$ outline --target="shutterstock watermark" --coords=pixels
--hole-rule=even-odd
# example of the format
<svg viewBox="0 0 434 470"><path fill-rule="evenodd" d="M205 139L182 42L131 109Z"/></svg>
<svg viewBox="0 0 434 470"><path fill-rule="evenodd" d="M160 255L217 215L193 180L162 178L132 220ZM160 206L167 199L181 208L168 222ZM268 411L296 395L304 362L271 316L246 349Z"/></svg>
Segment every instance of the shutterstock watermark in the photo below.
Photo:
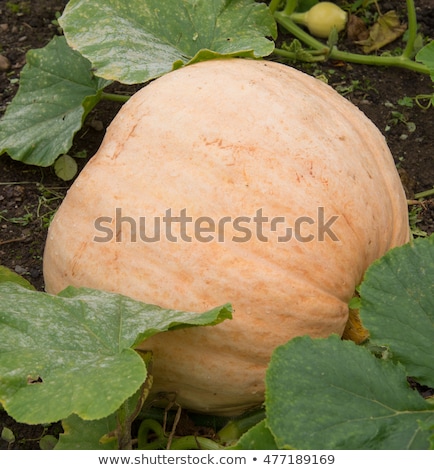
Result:
<svg viewBox="0 0 434 470"><path fill-rule="evenodd" d="M333 241L340 241L332 228L340 216L332 215L326 219L324 207L318 207L316 217L302 215L294 219L291 225L285 216L270 217L265 215L262 208L257 209L252 216L241 215L236 217L226 216L217 219L205 215L194 218L188 215L187 209L183 209L174 214L171 208L167 209L161 216L141 216L135 218L122 213L122 208L115 208L114 217L108 216L102 216L97 218L94 223L94 228L98 234L92 240L99 243L116 242L135 242L156 243L164 240L175 243L180 242L189 243L193 242L209 243L215 241L222 243L228 242L245 243L253 239L262 242L276 241L281 244L293 240L304 243L315 241L324 241L328 238Z"/></svg>

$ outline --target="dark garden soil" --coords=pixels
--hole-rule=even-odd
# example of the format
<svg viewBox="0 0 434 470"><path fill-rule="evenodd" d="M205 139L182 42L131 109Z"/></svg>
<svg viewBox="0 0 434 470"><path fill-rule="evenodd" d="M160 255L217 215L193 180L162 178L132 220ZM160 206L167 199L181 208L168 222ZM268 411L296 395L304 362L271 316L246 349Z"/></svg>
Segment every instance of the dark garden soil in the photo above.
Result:
<svg viewBox="0 0 434 470"><path fill-rule="evenodd" d="M327 77L330 84L339 90L371 119L385 135L400 172L409 200L417 193L431 189L434 185L434 109L425 110L416 105L410 107L397 104L402 98L431 93L433 89L431 78L409 71L340 63L327 63L308 67L299 65L310 73L321 73ZM70 183L65 182L56 177L52 168L43 168L28 166L12 160L6 154L0 157L0 265L4 265L27 278L38 289L43 290L42 259L45 239L50 218L62 200ZM12 1L0 0L0 118L17 90L20 71L25 63L25 54L30 49L43 47L58 31L53 21L67 3L63 0L23 1L16 0ZM120 108L120 104L104 101L89 115L84 127L76 136L71 154L85 150L88 156L92 156L98 148L104 135L104 130ZM0 434L4 427L11 429L16 437L13 443L0 439L0 449L38 449L40 437L47 433L56 433L61 427L28 426L17 423L0 410ZM430 234L434 231L434 197L419 205L409 206L417 220L417 228ZM434 5L432 0L416 0L418 19L421 31L426 37L434 38ZM393 9L404 16L405 1L379 1L383 12ZM388 48L402 47L402 42L398 40ZM115 84L112 91L120 90L123 86ZM81 165L86 163L86 159L80 159Z"/></svg>

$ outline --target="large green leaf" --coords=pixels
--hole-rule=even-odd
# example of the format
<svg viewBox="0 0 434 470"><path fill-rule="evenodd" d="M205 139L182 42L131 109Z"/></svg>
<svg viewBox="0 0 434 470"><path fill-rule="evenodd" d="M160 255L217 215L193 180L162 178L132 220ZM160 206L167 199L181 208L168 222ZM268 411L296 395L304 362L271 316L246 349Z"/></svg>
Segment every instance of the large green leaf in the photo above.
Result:
<svg viewBox="0 0 434 470"><path fill-rule="evenodd" d="M11 282L15 283L32 290L35 290L34 286L28 281L23 277L12 271L8 268L0 265L0 283L7 282Z"/></svg>
<svg viewBox="0 0 434 470"><path fill-rule="evenodd" d="M161 331L195 325L211 325L230 317L230 306L224 306L202 314L166 310L152 305L148 305L123 296L95 290L68 288L57 296L29 290L13 283L0 283L0 401L8 413L17 420L31 424L57 421L74 413L85 420L96 420L110 415L129 397L136 392L147 376L145 363L133 348L146 338Z"/></svg>
<svg viewBox="0 0 434 470"><path fill-rule="evenodd" d="M92 62L98 76L129 84L145 82L190 62L224 56L237 56L260 57L268 55L274 50L274 43L266 37L275 37L277 32L275 21L267 6L251 0L133 0L126 2L122 0L107 0L103 2L91 2L84 0L70 0L59 21L70 46L78 50Z"/></svg>
<svg viewBox="0 0 434 470"><path fill-rule="evenodd" d="M417 61L421 62L428 67L432 79L434 82L434 41L431 41L418 52L415 58Z"/></svg>
<svg viewBox="0 0 434 470"><path fill-rule="evenodd" d="M277 450L277 447L274 438L269 429L267 425L267 420L264 419L257 424L252 427L245 433L241 437L236 444L230 448L234 450Z"/></svg>
<svg viewBox="0 0 434 470"><path fill-rule="evenodd" d="M26 58L27 62L21 73L19 90L0 122L0 154L7 152L13 159L40 166L50 166L60 154L67 152L71 146L75 133L80 129L87 114L100 101L102 89L111 82L93 76L89 61L70 48L63 37L56 37L44 48L28 51Z"/></svg>
<svg viewBox="0 0 434 470"><path fill-rule="evenodd" d="M267 389L266 396L267 424L275 438L279 448L314 449L429 449L430 428L434 423L434 406L428 403L408 385L404 368L390 361L378 359L365 348L334 336L326 339L312 339L308 337L299 337L276 349L272 357L266 377Z"/></svg>
<svg viewBox="0 0 434 470"><path fill-rule="evenodd" d="M101 437L109 433L115 429L117 425L116 415L114 414L98 420L84 421L76 415L72 415L62 421L62 425L64 432L59 435L59 440L55 448L57 450L116 450L118 444L116 439L108 440L101 442Z"/></svg>
<svg viewBox="0 0 434 470"><path fill-rule="evenodd" d="M434 235L428 238L420 238L409 244L392 250L379 260L371 265L360 288L361 302L361 319L370 333L371 341L389 347L393 358L405 366L408 374L424 385L434 386Z"/></svg>

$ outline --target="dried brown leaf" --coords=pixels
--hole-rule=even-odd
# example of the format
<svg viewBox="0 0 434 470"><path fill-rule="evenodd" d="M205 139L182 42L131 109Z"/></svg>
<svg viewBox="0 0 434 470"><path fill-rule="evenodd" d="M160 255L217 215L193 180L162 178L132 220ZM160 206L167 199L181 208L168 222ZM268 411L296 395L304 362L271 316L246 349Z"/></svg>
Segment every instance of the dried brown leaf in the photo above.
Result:
<svg viewBox="0 0 434 470"><path fill-rule="evenodd" d="M399 18L395 11L389 11L378 18L377 22L373 24L369 30L369 37L364 40L354 41L358 44L363 46L363 52L368 54L381 48L397 39L405 32L407 25L400 22Z"/></svg>
<svg viewBox="0 0 434 470"><path fill-rule="evenodd" d="M367 27L364 21L360 18L355 15L350 15L348 20L347 27L347 37L352 41L357 41L366 40L369 36L369 32Z"/></svg>

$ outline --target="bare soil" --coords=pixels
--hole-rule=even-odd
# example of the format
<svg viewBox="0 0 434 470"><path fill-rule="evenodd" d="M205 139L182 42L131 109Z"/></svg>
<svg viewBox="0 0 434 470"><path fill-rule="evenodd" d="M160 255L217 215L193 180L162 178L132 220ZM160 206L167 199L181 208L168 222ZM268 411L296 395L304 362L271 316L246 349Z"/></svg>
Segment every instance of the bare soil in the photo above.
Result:
<svg viewBox="0 0 434 470"><path fill-rule="evenodd" d="M433 85L429 77L404 70L330 62L313 66L300 65L307 73L327 75L330 84L339 90L371 119L383 133L393 154L409 199L416 193L431 189L434 185L434 168L433 109L425 110L418 106L409 107L398 104L402 98L432 93ZM40 290L44 287L42 272L42 257L49 221L70 185L57 178L52 168L29 167L13 160L3 154L0 158L0 265L4 265L22 275ZM25 1L16 0L12 1L0 0L0 55L7 58L8 64L5 70L0 69L0 118L17 91L20 72L26 61L25 55L28 50L45 46L54 35L60 33L53 21L62 10L67 2L63 0ZM100 104L88 117L86 124L76 136L72 153L85 150L90 157L95 153L101 142L106 128L120 108L120 104L104 102ZM39 448L39 439L45 434L59 432L60 427L29 426L17 423L0 410L0 433L4 426L12 430L16 441L11 444L0 438L0 449L26 449ZM432 0L416 0L418 17L421 34L434 39L434 6ZM417 228L429 234L434 233L434 197L419 206L411 206L418 218ZM393 9L404 16L405 1L380 1L383 12ZM396 40L389 48L402 47L402 40ZM102 130L98 130L91 124L96 121L102 122ZM392 112L400 112L401 119L395 120ZM114 84L112 92L123 88L120 84ZM409 132L408 123L413 123L414 132ZM353 44L346 44L350 48L355 48Z"/></svg>

